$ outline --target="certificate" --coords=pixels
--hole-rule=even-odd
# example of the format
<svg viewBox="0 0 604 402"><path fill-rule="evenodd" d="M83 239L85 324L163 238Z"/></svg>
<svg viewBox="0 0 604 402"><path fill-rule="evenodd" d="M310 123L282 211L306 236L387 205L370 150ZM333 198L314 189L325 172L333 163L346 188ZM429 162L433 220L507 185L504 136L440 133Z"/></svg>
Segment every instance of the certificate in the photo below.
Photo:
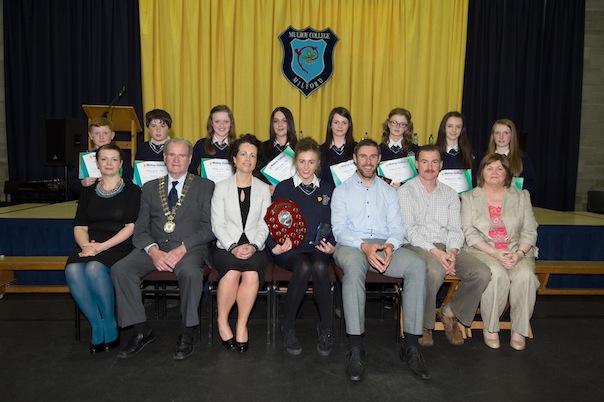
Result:
<svg viewBox="0 0 604 402"><path fill-rule="evenodd" d="M287 148L271 161L263 168L261 169L261 173L267 178L272 185L276 185L282 181L289 179L295 174L294 155L294 151L288 146Z"/></svg>
<svg viewBox="0 0 604 402"><path fill-rule="evenodd" d="M81 152L79 155L79 179L92 178L96 178L101 177L101 173L98 167L96 160L96 152Z"/></svg>
<svg viewBox="0 0 604 402"><path fill-rule="evenodd" d="M163 161L140 161L136 160L134 163L134 174L133 181L135 185L141 186L147 182L163 176L167 175L167 170Z"/></svg>
<svg viewBox="0 0 604 402"><path fill-rule="evenodd" d="M472 189L472 177L470 169L444 169L446 170L441 170L438 176L438 180L442 183L452 188L459 194L468 191Z"/></svg>
<svg viewBox="0 0 604 402"><path fill-rule="evenodd" d="M330 170L336 187L349 178L356 172L356 166L353 160L351 160L330 166Z"/></svg>
<svg viewBox="0 0 604 402"><path fill-rule="evenodd" d="M517 189L521 190L523 189L524 177L513 177L512 180L512 185L516 186Z"/></svg>
<svg viewBox="0 0 604 402"><path fill-rule="evenodd" d="M407 181L417 175L417 171L414 164L415 160L415 156L410 156L381 162L378 166L378 175L385 177L396 183L402 183Z"/></svg>
<svg viewBox="0 0 604 402"><path fill-rule="evenodd" d="M231 165L227 159L212 158L202 158L201 163L201 177L206 178L215 182L216 183L228 178L233 175L233 171Z"/></svg>

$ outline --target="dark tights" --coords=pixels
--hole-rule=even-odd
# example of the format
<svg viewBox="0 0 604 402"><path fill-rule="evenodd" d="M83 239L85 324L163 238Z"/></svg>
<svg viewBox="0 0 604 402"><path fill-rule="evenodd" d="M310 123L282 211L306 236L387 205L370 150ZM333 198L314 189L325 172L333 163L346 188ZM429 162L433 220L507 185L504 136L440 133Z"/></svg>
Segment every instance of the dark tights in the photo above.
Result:
<svg viewBox="0 0 604 402"><path fill-rule="evenodd" d="M332 309L331 286L328 273L329 263L329 256L319 251L309 253L300 253L293 255L286 260L284 268L292 273L292 277L288 287L283 326L287 329L293 329L298 309L307 289L310 277L312 274L313 284L313 294L316 301L319 312L321 328L331 331L332 323Z"/></svg>

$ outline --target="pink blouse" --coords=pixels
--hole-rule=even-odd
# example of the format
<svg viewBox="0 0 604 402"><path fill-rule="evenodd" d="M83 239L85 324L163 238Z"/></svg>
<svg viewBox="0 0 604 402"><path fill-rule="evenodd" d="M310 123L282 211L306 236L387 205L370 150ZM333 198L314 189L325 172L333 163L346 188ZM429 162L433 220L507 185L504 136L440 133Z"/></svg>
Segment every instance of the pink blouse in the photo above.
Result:
<svg viewBox="0 0 604 402"><path fill-rule="evenodd" d="M508 245L508 235L503 220L501 219L502 207L497 207L488 205L489 214L490 216L491 224L489 232L489 236L494 243L495 249L507 249Z"/></svg>

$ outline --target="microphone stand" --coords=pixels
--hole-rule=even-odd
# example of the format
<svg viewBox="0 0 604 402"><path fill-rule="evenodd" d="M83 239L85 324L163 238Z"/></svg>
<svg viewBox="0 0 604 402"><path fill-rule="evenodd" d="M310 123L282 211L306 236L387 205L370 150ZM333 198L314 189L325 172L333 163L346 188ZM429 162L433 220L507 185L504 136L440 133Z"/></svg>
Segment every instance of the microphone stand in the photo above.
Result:
<svg viewBox="0 0 604 402"><path fill-rule="evenodd" d="M106 118L108 114L109 111L119 99L123 96L126 91L126 87L125 84L117 95L112 101L107 108L102 114L101 117Z"/></svg>

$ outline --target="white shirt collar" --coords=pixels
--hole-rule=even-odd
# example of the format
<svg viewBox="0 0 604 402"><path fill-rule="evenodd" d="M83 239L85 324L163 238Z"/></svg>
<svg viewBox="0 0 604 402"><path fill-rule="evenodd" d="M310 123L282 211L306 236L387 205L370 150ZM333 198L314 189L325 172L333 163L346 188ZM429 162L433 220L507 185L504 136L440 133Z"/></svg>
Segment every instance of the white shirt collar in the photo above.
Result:
<svg viewBox="0 0 604 402"><path fill-rule="evenodd" d="M395 145L399 146L402 150L402 139L396 142L391 139L389 139L388 147L390 148Z"/></svg>
<svg viewBox="0 0 604 402"><path fill-rule="evenodd" d="M299 177L298 173L295 173L293 177L293 181L294 187L298 187L302 182L301 178ZM312 185L313 183L315 186L316 187L320 187L320 179L317 178L315 174L313 177Z"/></svg>

